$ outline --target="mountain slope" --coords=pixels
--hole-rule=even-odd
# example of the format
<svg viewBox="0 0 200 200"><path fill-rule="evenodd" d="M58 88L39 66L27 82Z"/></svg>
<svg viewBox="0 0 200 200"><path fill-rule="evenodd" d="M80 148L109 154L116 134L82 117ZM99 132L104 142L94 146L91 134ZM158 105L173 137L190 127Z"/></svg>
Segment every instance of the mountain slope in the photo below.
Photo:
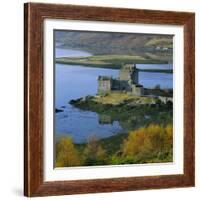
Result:
<svg viewBox="0 0 200 200"><path fill-rule="evenodd" d="M130 55L135 54L144 56L145 54L150 53L151 55L158 56L162 58L166 57L169 62L172 60L172 56L173 36L171 35L157 35L149 34L127 33L116 33L100 32L78 31L61 31L57 30L55 33L55 40L58 45L63 48L76 48L88 51L96 55L113 54L120 54L126 55L124 54Z"/></svg>

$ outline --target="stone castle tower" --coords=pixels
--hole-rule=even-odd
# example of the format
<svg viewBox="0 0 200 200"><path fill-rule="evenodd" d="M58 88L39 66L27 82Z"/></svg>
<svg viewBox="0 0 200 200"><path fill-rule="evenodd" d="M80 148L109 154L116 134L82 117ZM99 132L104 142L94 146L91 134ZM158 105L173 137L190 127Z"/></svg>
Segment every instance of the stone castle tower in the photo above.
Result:
<svg viewBox="0 0 200 200"><path fill-rule="evenodd" d="M113 77L105 76L99 76L98 79L98 94L103 94L108 93L112 91L120 91L132 93L134 95L139 96L143 95L144 91L144 90L143 86L138 84L138 68L137 70L135 63L134 65L126 64L127 65L123 65L119 73L119 78L115 79L111 78Z"/></svg>
<svg viewBox="0 0 200 200"><path fill-rule="evenodd" d="M108 76L99 76L98 79L98 93L101 94L106 93L111 91L113 87L112 88L113 84L113 80L112 77Z"/></svg>
<svg viewBox="0 0 200 200"><path fill-rule="evenodd" d="M120 71L119 76L119 80L124 81L129 81L131 80L134 84L138 84L138 68L137 70L135 63L134 65L126 64L128 65L124 65Z"/></svg>

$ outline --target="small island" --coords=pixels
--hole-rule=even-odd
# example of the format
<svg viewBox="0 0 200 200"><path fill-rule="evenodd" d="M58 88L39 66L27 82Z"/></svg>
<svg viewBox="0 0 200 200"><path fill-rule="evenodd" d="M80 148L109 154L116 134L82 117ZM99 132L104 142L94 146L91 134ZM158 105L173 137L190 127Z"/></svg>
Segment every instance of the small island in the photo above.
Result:
<svg viewBox="0 0 200 200"><path fill-rule="evenodd" d="M71 100L71 102L70 103L75 105L82 102L90 100L95 102L104 104L105 103L105 99L109 99L110 100L110 104L115 105L123 103L121 102L126 103L129 105L137 105L146 104L150 105L158 103L173 103L173 98L172 100L173 92L171 89L166 90L168 89L163 90L158 87L153 89L145 88L140 84L139 83L139 77L138 72L139 70L137 69L135 64L133 65L127 64L122 66L120 70L119 77L115 79L109 76L99 76L97 82L98 80L98 94L94 97L86 96L88 97L81 98L77 100ZM117 104L116 104L116 100L117 100Z"/></svg>
<svg viewBox="0 0 200 200"><path fill-rule="evenodd" d="M139 77L138 70L136 65L123 65L120 71L118 79L115 79L109 76L103 76L99 75L98 80L98 90L96 96L88 96L77 99L71 100L70 104L83 110L87 110L97 112L97 113L109 116L115 120L124 121L131 128L147 124L147 122L160 123L167 123L172 122L172 118L168 115L172 115L173 101L173 91L170 89L166 89L164 90L157 87L153 89L145 88L138 83ZM165 113L165 118L159 118L164 113ZM138 121L137 123L133 122L131 119ZM167 120L168 116L170 120ZM164 112L166 109L167 113Z"/></svg>

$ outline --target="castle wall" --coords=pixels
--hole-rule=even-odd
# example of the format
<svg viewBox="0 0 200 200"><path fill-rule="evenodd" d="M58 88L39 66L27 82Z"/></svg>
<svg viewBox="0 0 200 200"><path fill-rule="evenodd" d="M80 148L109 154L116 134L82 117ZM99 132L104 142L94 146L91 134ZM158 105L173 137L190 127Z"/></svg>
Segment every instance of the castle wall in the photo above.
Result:
<svg viewBox="0 0 200 200"><path fill-rule="evenodd" d="M105 94L109 93L113 91L115 92L126 93L131 94L135 96L152 95L154 95L151 89L144 88L143 86L138 84L138 71L135 65L133 68L132 65L125 65L120 71L119 77L118 79L114 79L110 76L99 76L98 79L98 94ZM166 103L170 102L173 103L173 98L171 97L159 96L155 94L161 102ZM109 120L105 117L102 117L101 122L103 123L105 122L106 124L106 120Z"/></svg>
<svg viewBox="0 0 200 200"><path fill-rule="evenodd" d="M106 80L98 80L98 93L101 94L107 93L111 91L112 87L112 80L110 79Z"/></svg>
<svg viewBox="0 0 200 200"><path fill-rule="evenodd" d="M133 84L132 87L132 94L135 96L140 96L144 95L144 88L143 87L139 85Z"/></svg>
<svg viewBox="0 0 200 200"><path fill-rule="evenodd" d="M120 71L119 76L119 80L124 81L130 81L130 79L133 83L138 84L138 71L136 67L132 67L132 65L125 65Z"/></svg>
<svg viewBox="0 0 200 200"><path fill-rule="evenodd" d="M120 90L121 89L120 85L121 83L122 82L117 79L112 79L112 88L110 89L115 90Z"/></svg>
<svg viewBox="0 0 200 200"><path fill-rule="evenodd" d="M139 83L138 74L138 70L135 70L134 74L133 75L132 79L135 84L138 84Z"/></svg>
<svg viewBox="0 0 200 200"><path fill-rule="evenodd" d="M119 77L120 80L128 81L129 80L132 78L130 72L127 70L120 70Z"/></svg>
<svg viewBox="0 0 200 200"><path fill-rule="evenodd" d="M131 83L128 82L130 81L120 81L120 90L125 91L131 91Z"/></svg>
<svg viewBox="0 0 200 200"><path fill-rule="evenodd" d="M122 91L131 92L135 95L141 95L144 93L143 88L143 87L138 85L138 71L136 67L137 66L128 65L124 65L120 71L119 74L119 79L113 79L112 77L104 76L99 76L98 81L98 92L99 94L103 94L107 93L111 91ZM134 85L136 86L133 86Z"/></svg>

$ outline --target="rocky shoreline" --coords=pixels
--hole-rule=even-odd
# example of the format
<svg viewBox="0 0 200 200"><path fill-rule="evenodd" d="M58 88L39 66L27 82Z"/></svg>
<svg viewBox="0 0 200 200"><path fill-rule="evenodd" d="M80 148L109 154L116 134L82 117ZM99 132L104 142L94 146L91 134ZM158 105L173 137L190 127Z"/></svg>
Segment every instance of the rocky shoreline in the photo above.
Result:
<svg viewBox="0 0 200 200"><path fill-rule="evenodd" d="M97 113L100 115L108 116L112 121L119 121L122 127L127 130L133 130L139 127L146 126L152 123L166 125L164 124L172 123L173 119L173 106L172 102L163 103L159 98L151 97L147 99L143 97L136 97L132 99L125 99L115 103L111 103L107 100L109 96L105 97L96 95L98 96L88 96L74 100L70 100L70 104L82 110L92 111Z"/></svg>

